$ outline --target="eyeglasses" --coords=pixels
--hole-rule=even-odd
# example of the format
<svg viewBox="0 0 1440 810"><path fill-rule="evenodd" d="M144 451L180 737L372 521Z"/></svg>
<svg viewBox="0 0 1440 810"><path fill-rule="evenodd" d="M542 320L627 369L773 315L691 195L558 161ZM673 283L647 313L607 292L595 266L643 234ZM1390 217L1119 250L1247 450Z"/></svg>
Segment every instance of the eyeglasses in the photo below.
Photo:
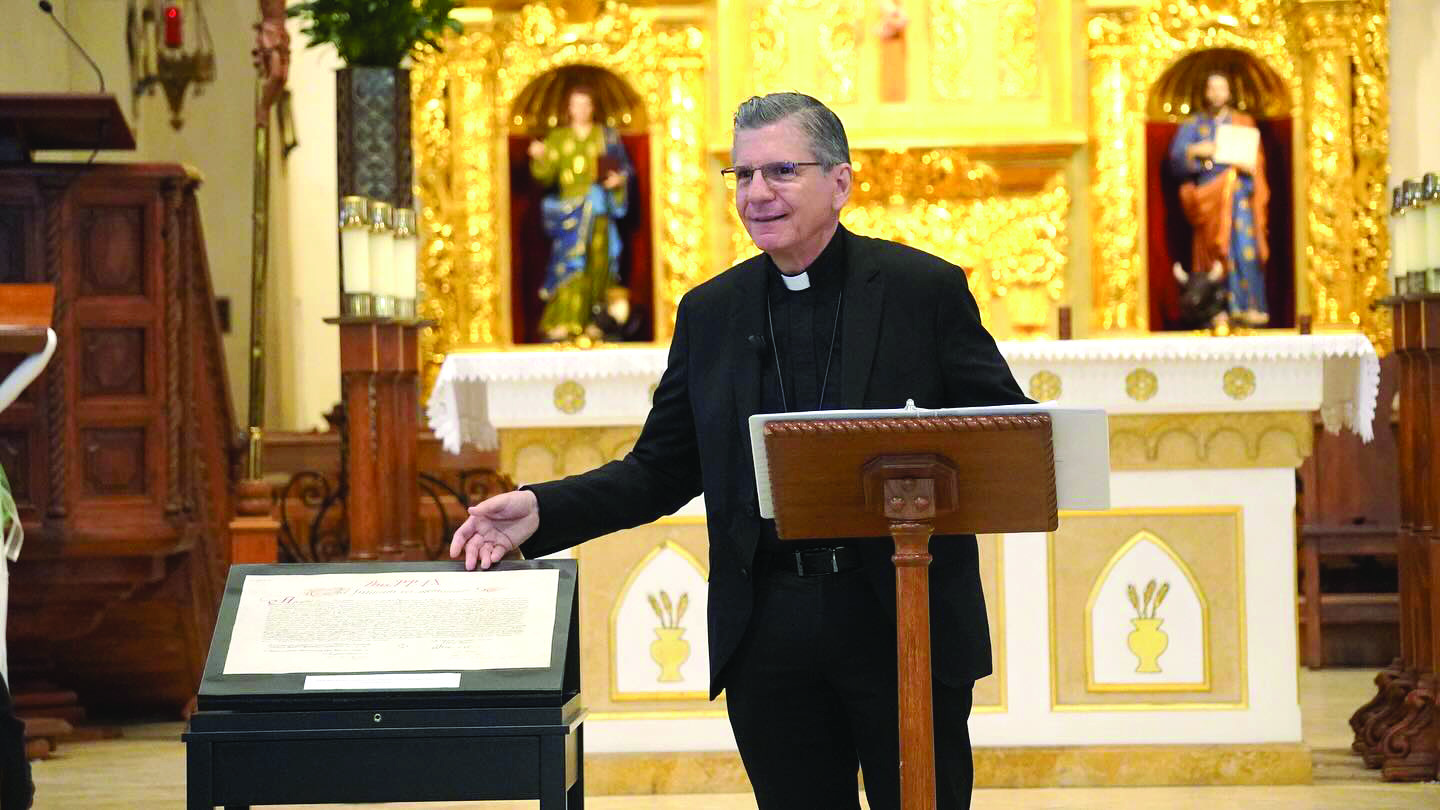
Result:
<svg viewBox="0 0 1440 810"><path fill-rule="evenodd" d="M822 166L820 162L804 162L782 161L764 164L758 167L746 166L735 166L722 169L721 173L729 179L733 178L737 185L744 185L750 182L755 172L759 171L768 184L793 182L798 176L798 168L804 166Z"/></svg>

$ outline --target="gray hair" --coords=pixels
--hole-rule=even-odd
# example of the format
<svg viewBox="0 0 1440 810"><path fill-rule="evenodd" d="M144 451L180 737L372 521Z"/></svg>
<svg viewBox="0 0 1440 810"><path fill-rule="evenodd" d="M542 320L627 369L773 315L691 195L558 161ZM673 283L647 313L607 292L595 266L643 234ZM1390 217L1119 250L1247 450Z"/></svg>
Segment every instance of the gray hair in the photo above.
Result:
<svg viewBox="0 0 1440 810"><path fill-rule="evenodd" d="M734 115L734 131L756 129L792 118L808 138L816 159L826 171L840 164L851 162L848 141L843 125L837 115L814 97L796 92L782 92L752 97L740 104Z"/></svg>

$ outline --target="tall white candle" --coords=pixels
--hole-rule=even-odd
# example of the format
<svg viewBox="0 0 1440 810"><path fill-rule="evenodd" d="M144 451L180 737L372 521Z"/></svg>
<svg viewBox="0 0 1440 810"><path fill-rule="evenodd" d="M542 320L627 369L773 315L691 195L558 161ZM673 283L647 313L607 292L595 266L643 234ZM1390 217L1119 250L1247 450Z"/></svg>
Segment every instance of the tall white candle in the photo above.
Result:
<svg viewBox="0 0 1440 810"><path fill-rule="evenodd" d="M1407 270L1405 252L1406 239L1403 230L1403 189L1397 185L1392 191L1392 206L1389 222L1391 255L1390 260L1390 269L1392 282L1392 292L1397 295L1405 294L1407 290L1406 276Z"/></svg>
<svg viewBox="0 0 1440 810"><path fill-rule="evenodd" d="M1406 185L1410 187L1409 201L1410 205L1406 216L1410 221L1407 230L1410 240L1407 246L1407 255L1411 272L1422 272L1427 269L1428 249L1424 208L1420 196L1420 183L1413 181L1407 181Z"/></svg>
<svg viewBox="0 0 1440 810"><path fill-rule="evenodd" d="M400 300L413 300L417 293L418 236L416 230L415 212L411 209L400 208L395 210L395 228L394 259L395 265L393 295Z"/></svg>
<svg viewBox="0 0 1440 810"><path fill-rule="evenodd" d="M1425 198L1423 204L1427 252L1426 269L1434 276L1440 269L1440 174L1432 172L1425 175L1422 194Z"/></svg>
<svg viewBox="0 0 1440 810"><path fill-rule="evenodd" d="M368 212L368 201L362 197L345 197L342 201L340 228L342 267L342 287L346 294L362 294L371 292Z"/></svg>
<svg viewBox="0 0 1440 810"><path fill-rule="evenodd" d="M373 294L384 296L390 295L394 285L394 238L392 228L392 210L389 204L381 202L372 202L370 212L369 253L370 277Z"/></svg>

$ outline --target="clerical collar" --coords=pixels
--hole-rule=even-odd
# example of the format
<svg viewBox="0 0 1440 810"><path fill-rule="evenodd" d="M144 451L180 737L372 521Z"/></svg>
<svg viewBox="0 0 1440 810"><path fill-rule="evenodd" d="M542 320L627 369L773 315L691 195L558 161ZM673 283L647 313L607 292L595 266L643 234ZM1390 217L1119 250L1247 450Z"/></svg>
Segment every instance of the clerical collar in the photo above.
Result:
<svg viewBox="0 0 1440 810"><path fill-rule="evenodd" d="M799 291L809 289L811 285L808 271L802 271L800 274L791 276L781 273L781 279L785 287L791 291Z"/></svg>
<svg viewBox="0 0 1440 810"><path fill-rule="evenodd" d="M843 228L837 228L835 233L820 254L801 273L793 275L783 274L771 259L769 263L775 275L779 276L785 290L789 292L798 292L807 290L813 287L827 288L831 286L831 280L844 277L844 243Z"/></svg>

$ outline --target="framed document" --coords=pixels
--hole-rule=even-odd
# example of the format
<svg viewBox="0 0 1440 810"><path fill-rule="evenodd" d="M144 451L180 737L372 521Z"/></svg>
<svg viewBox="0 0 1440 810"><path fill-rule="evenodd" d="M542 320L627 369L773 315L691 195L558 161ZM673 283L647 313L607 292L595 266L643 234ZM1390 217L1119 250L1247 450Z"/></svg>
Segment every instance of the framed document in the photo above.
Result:
<svg viewBox="0 0 1440 810"><path fill-rule="evenodd" d="M576 569L573 560L504 562L485 572L467 572L459 562L232 565L197 700L201 709L252 707L256 701L287 706L363 698L368 704L439 705L482 702L523 703L526 697L555 696L566 690L571 668L578 684Z"/></svg>
<svg viewBox="0 0 1440 810"><path fill-rule="evenodd" d="M465 572L460 562L400 562L231 566L195 710L185 733L187 808L354 803L538 800L541 810L583 805L583 720L578 648L577 563L573 560L502 562L488 571Z"/></svg>
<svg viewBox="0 0 1440 810"><path fill-rule="evenodd" d="M1256 164L1260 140L1259 130L1253 127L1228 124L1222 124L1216 127L1215 152L1212 160L1217 164L1242 166L1253 170Z"/></svg>

